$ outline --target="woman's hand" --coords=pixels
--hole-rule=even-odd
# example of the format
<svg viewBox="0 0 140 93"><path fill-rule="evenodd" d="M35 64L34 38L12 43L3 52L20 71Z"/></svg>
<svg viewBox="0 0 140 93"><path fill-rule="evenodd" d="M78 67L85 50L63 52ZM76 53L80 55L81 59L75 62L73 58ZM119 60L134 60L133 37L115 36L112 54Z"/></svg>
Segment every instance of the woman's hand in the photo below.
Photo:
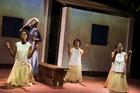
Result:
<svg viewBox="0 0 140 93"><path fill-rule="evenodd" d="M132 54L132 50L130 50L129 49L128 54Z"/></svg>
<svg viewBox="0 0 140 93"><path fill-rule="evenodd" d="M119 49L114 49L114 53L117 54L119 51Z"/></svg>
<svg viewBox="0 0 140 93"><path fill-rule="evenodd" d="M89 44L85 44L86 49L88 46L89 48Z"/></svg>
<svg viewBox="0 0 140 93"><path fill-rule="evenodd" d="M6 46L10 49L10 43L8 42L6 42Z"/></svg>

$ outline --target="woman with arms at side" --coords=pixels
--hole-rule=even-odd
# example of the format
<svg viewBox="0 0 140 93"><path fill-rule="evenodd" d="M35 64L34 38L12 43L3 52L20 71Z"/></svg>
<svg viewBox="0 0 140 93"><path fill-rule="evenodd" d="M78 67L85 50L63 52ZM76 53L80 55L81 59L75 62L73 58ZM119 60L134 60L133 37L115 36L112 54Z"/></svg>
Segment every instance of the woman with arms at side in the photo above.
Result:
<svg viewBox="0 0 140 93"><path fill-rule="evenodd" d="M29 40L28 40L31 45L32 45L32 50L35 46L35 45L42 41L42 40L39 30L39 19L35 17L33 17L29 19L26 23L21 29L22 31L22 29L26 29L29 33ZM38 72L38 67L39 61L38 56L38 52L39 51L35 50L32 56L29 60L31 65L33 69L33 72L36 79Z"/></svg>

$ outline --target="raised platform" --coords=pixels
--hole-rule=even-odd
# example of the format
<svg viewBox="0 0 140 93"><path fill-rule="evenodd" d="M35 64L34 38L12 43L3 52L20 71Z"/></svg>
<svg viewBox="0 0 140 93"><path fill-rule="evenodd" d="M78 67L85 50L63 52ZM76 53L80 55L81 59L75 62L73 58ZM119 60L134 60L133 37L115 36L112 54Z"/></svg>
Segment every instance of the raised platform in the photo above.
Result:
<svg viewBox="0 0 140 93"><path fill-rule="evenodd" d="M39 74L38 72L39 76L38 74L39 78L39 81L43 82L51 86L52 87L63 87L63 82L64 84L63 78L64 78L68 68L60 67L56 65L49 64L45 63L40 63L39 66Z"/></svg>

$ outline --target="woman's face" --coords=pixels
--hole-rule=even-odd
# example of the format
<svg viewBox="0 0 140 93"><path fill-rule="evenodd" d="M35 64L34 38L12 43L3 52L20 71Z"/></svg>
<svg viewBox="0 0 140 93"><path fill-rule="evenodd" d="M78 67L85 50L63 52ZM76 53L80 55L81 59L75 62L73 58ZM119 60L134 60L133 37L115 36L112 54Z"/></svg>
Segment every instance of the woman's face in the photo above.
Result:
<svg viewBox="0 0 140 93"><path fill-rule="evenodd" d="M33 28L37 28L38 26L38 22L35 23L31 25Z"/></svg>
<svg viewBox="0 0 140 93"><path fill-rule="evenodd" d="M27 40L28 36L26 32L24 30L21 34L21 39L25 41Z"/></svg>
<svg viewBox="0 0 140 93"><path fill-rule="evenodd" d="M37 28L38 22L38 21L34 19L34 20L31 21L30 25L32 26L36 26Z"/></svg>
<svg viewBox="0 0 140 93"><path fill-rule="evenodd" d="M122 51L123 50L123 46L120 42L117 46L117 48L120 50L118 51Z"/></svg>
<svg viewBox="0 0 140 93"><path fill-rule="evenodd" d="M80 46L80 42L79 41L75 41L75 46L78 47Z"/></svg>

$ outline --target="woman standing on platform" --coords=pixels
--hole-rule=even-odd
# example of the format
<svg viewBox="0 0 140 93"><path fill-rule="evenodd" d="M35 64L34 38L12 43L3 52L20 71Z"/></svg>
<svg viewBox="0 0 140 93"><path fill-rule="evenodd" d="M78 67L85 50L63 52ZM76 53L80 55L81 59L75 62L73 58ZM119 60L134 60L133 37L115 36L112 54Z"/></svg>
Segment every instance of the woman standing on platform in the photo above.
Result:
<svg viewBox="0 0 140 93"><path fill-rule="evenodd" d="M69 69L66 74L65 79L64 77L65 82L80 82L82 79L82 69L81 58L83 54L84 54L87 49L88 45L86 43L86 46L84 50L80 48L81 42L79 39L75 39L73 43L74 47L72 49L69 43L68 46L68 53L70 58L69 61L69 68L68 66Z"/></svg>
<svg viewBox="0 0 140 93"><path fill-rule="evenodd" d="M38 27L39 23L39 19L38 19L34 17L32 18L30 18L27 22L21 29L21 30L24 29L28 30L29 34L29 42L32 46L32 48L34 48L36 44L42 41L42 40ZM38 71L38 63L39 65L38 58L38 51L36 50L33 54L33 55L29 60L32 66L33 70L34 76L37 77Z"/></svg>
<svg viewBox="0 0 140 93"><path fill-rule="evenodd" d="M28 33L27 31L23 29L23 30L20 31L20 35L21 41L20 41L15 44L14 48L11 48L11 46L9 42L6 42L7 47L12 57L13 56L15 58L15 62L12 69L10 74L7 80L8 85L15 86L22 86L31 85L35 83L35 82L32 71L32 67L31 66L28 62L28 57L29 59L37 48L38 46L37 44L36 47L33 49L32 50L31 44L27 42L28 38Z"/></svg>

